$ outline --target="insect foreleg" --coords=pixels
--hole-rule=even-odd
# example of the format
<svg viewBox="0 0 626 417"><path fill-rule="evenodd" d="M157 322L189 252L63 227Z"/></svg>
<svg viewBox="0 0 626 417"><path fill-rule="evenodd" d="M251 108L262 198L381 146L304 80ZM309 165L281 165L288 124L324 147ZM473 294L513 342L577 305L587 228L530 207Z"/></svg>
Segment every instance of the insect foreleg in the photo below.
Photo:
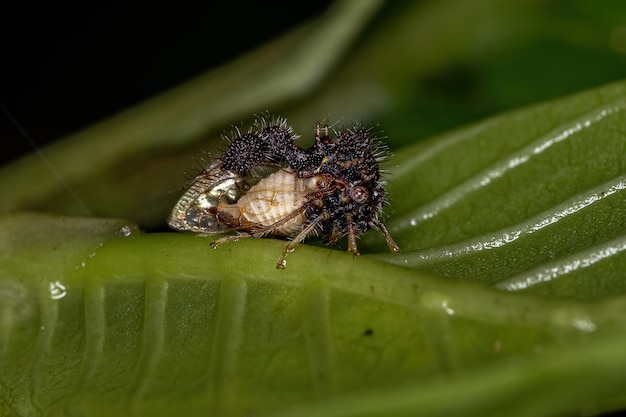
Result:
<svg viewBox="0 0 626 417"><path fill-rule="evenodd" d="M347 230L348 242L348 250L353 253L354 257L356 257L360 255L358 251L356 240L356 234L354 228L353 221L353 217L352 213L346 213Z"/></svg>

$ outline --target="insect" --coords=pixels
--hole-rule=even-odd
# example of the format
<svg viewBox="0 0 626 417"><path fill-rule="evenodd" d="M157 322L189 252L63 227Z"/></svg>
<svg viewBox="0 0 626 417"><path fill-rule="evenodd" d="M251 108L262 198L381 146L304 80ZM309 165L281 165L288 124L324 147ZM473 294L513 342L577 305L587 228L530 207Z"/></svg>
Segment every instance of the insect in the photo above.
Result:
<svg viewBox="0 0 626 417"><path fill-rule="evenodd" d="M379 162L387 156L386 148L375 138L371 136L371 130L356 126L343 132L337 132L331 137L327 126L323 128L317 123L314 145L307 149L300 148L294 141L298 138L284 118L273 119L259 118L248 132L242 135L238 129L223 155L217 158L187 184L186 191L174 207L168 219L169 226L175 230L210 235L232 232L237 234L219 238L210 245L215 248L223 243L249 237L255 238L270 235L286 237L290 239L277 262L277 269L285 269L287 254L295 249L296 245L310 236L320 236L328 243L333 244L346 235L349 251L358 256L357 237L371 228L380 229L392 253L400 251L380 218L385 200L385 181L382 177Z"/></svg>

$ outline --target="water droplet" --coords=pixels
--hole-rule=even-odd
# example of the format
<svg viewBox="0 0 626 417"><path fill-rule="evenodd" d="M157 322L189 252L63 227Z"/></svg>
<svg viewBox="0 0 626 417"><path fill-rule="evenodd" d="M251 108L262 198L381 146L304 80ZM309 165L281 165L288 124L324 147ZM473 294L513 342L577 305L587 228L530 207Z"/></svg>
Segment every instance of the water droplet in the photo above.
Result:
<svg viewBox="0 0 626 417"><path fill-rule="evenodd" d="M450 308L448 305L447 300L443 300L445 301L442 301L442 306L445 312L449 315L454 315L455 313L454 309Z"/></svg>
<svg viewBox="0 0 626 417"><path fill-rule="evenodd" d="M67 290L65 286L60 282L56 281L54 282L49 283L49 289L51 297L53 300L57 300L63 298L67 294Z"/></svg>
<svg viewBox="0 0 626 417"><path fill-rule="evenodd" d="M131 228L127 225L121 228L119 232L122 236L127 237L131 235L132 233L132 232Z"/></svg>
<svg viewBox="0 0 626 417"><path fill-rule="evenodd" d="M572 325L576 328L582 331L587 332L591 332L595 331L597 327L595 323L593 323L590 319L586 318L573 318L572 321Z"/></svg>

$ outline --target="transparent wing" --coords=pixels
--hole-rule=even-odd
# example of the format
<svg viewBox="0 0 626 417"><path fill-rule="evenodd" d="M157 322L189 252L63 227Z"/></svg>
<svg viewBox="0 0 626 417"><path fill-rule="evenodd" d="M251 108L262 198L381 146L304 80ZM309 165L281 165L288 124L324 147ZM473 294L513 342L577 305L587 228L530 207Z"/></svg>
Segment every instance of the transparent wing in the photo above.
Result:
<svg viewBox="0 0 626 417"><path fill-rule="evenodd" d="M186 191L174 207L168 219L169 226L176 230L205 234L216 234L234 230L232 225L219 221L217 215L221 206L234 204L245 192L245 180L235 172L223 170L220 162L216 161L191 181Z"/></svg>

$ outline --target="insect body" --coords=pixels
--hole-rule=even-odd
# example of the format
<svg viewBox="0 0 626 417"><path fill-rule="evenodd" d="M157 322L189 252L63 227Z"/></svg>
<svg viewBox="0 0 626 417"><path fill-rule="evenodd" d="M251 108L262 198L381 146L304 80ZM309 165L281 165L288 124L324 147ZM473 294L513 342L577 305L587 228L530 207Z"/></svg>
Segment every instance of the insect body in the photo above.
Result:
<svg viewBox="0 0 626 417"><path fill-rule="evenodd" d="M232 213L230 224L233 229L237 229L245 225L252 233L257 227L261 230L271 227L271 233L276 235L289 236L300 231L306 220L305 208L308 202L308 196L319 191L320 177L300 178L289 169L280 169L255 185L233 205L226 206L218 210L218 217L227 217L229 212Z"/></svg>
<svg viewBox="0 0 626 417"><path fill-rule="evenodd" d="M301 149L294 141L297 137L282 118L268 124L263 118L252 130L233 139L225 153L194 178L172 211L168 223L173 229L209 235L235 231L237 235L223 237L212 243L212 247L244 237L260 237L269 234L291 238L277 264L277 269L285 268L285 258L295 245L311 235L321 236L329 243L335 243L344 236L348 235L348 248L355 256L359 254L356 243L357 236L372 228L380 229L391 251L400 251L379 218L385 199L384 181L381 177L378 163L385 155L382 149L369 135L369 131L358 127L330 138L327 127L322 130L318 124L314 146L308 149ZM258 179L257 169L273 170L270 174Z"/></svg>

